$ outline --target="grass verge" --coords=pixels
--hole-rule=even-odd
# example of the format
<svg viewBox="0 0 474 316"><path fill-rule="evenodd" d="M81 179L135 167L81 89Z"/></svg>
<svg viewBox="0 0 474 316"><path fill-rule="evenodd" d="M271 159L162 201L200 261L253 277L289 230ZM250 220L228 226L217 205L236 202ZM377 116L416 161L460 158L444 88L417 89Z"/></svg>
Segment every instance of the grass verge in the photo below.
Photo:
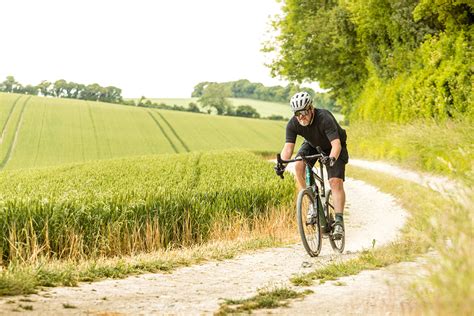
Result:
<svg viewBox="0 0 474 316"><path fill-rule="evenodd" d="M277 288L279 287L271 289L260 289L257 295L246 299L226 299L218 311L214 315L225 315L231 313L248 313L253 310L259 309L283 307L288 305L288 300L303 297L313 292L310 290L306 290L301 293L285 287Z"/></svg>
<svg viewBox="0 0 474 316"><path fill-rule="evenodd" d="M403 166L421 170L427 172L439 174L460 180L470 186L474 186L474 124L467 120L440 122L426 120L403 125L386 123L362 122L355 122L347 128L350 154L355 157L363 157L367 159L378 159L397 163Z"/></svg>

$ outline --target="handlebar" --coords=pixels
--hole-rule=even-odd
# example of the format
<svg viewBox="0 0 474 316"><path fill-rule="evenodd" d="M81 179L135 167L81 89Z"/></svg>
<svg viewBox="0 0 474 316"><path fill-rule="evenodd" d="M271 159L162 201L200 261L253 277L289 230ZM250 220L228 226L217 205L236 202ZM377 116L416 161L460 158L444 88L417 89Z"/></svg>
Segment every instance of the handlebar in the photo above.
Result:
<svg viewBox="0 0 474 316"><path fill-rule="evenodd" d="M277 154L277 162L278 164L289 163L299 161L304 161L313 159L317 159L327 157L325 153L323 152L319 146L317 146L316 149L318 152L318 154L311 155L307 156L299 156L293 159L285 160L281 159L281 155L279 154Z"/></svg>
<svg viewBox="0 0 474 316"><path fill-rule="evenodd" d="M318 154L311 155L307 156L299 156L293 159L285 160L281 159L281 155L277 153L277 166L283 166L283 164L291 163L294 162L298 161L302 161L306 162L307 160L324 158L328 156L323 152L319 146L317 146L316 149L318 152ZM279 176L283 179L283 174Z"/></svg>

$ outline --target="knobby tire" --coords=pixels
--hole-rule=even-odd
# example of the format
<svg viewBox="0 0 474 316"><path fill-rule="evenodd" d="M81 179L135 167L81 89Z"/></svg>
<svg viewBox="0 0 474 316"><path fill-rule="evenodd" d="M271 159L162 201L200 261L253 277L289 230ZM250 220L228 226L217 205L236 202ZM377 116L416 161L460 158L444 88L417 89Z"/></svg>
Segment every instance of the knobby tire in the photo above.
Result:
<svg viewBox="0 0 474 316"><path fill-rule="evenodd" d="M320 224L319 220L319 216L315 216L310 225L307 222L308 207L316 205L315 204L314 196L310 188L306 188L308 189L301 190L298 195L297 202L297 218L298 228L302 241L304 247L308 254L312 257L318 256L321 250L322 238Z"/></svg>

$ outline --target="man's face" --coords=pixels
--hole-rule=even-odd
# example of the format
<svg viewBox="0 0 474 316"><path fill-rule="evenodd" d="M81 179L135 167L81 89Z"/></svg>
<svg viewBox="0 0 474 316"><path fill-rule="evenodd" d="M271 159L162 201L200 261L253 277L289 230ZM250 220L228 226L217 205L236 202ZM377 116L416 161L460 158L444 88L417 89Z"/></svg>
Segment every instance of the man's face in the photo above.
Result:
<svg viewBox="0 0 474 316"><path fill-rule="evenodd" d="M308 126L310 123L312 118L313 112L313 110L311 106L310 106L306 108L306 109L298 111L295 112L295 115L300 125L304 126Z"/></svg>

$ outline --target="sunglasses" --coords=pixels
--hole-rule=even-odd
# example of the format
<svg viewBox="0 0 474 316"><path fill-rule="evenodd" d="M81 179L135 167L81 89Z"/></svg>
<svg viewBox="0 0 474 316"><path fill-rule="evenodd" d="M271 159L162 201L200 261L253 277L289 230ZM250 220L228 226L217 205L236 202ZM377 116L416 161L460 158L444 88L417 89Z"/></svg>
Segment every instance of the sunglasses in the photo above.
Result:
<svg viewBox="0 0 474 316"><path fill-rule="evenodd" d="M296 117L305 116L309 114L311 109L308 106L308 108L294 112L294 114Z"/></svg>

